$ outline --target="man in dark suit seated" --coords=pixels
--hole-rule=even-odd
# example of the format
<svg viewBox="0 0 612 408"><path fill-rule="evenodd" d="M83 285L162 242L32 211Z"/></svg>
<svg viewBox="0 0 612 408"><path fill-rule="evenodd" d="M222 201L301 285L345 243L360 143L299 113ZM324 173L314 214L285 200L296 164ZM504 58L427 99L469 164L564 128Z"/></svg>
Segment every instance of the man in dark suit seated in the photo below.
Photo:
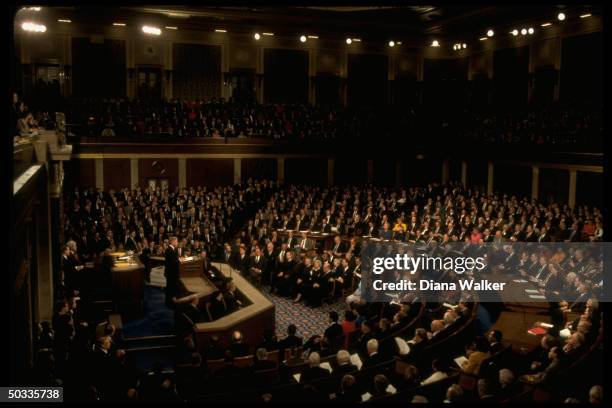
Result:
<svg viewBox="0 0 612 408"><path fill-rule="evenodd" d="M489 333L488 337L489 345L490 348L489 351L491 355L497 354L498 353L504 349L504 347L502 343L502 339L503 335L501 331L497 330L493 330Z"/></svg>
<svg viewBox="0 0 612 408"><path fill-rule="evenodd" d="M321 378L329 377L331 372L319 366L321 362L319 353L315 352L311 352L308 358L309 367L302 371L299 383L306 383Z"/></svg>
<svg viewBox="0 0 612 408"><path fill-rule="evenodd" d="M249 264L249 275L250 279L254 282L258 282L262 277L262 275L266 269L266 257L261 253L261 249L256 246L254 254L250 259Z"/></svg>
<svg viewBox="0 0 612 408"><path fill-rule="evenodd" d="M225 351L218 338L215 334L209 340L204 347L203 351L203 355L206 360L218 360L224 358Z"/></svg>
<svg viewBox="0 0 612 408"><path fill-rule="evenodd" d="M384 357L378 352L379 348L379 344L378 340L374 339L370 339L367 343L367 357L363 363L363 368L369 368L375 366L384 362Z"/></svg>
<svg viewBox="0 0 612 408"><path fill-rule="evenodd" d="M263 341L257 345L257 349L264 348L267 352L272 351L279 350L279 342L277 338L272 329L265 329L263 336Z"/></svg>
<svg viewBox="0 0 612 408"><path fill-rule="evenodd" d="M253 372L268 370L276 368L276 364L272 361L268 360L268 353L265 348L258 348L255 356L256 360L251 367Z"/></svg>
<svg viewBox="0 0 612 408"><path fill-rule="evenodd" d="M333 370L333 375L343 374L347 374L357 370L357 366L351 363L350 358L350 353L346 350L341 350L336 354L336 358L338 366Z"/></svg>
<svg viewBox="0 0 612 408"><path fill-rule="evenodd" d="M195 295L191 295L189 302L182 305L179 309L190 321L191 324L195 324L200 323L207 321L202 312L199 308L199 298Z"/></svg>
<svg viewBox="0 0 612 408"><path fill-rule="evenodd" d="M242 334L240 331L237 330L232 333L232 343L230 346L230 350L234 357L241 357L246 356L250 354L250 350L248 345L244 342Z"/></svg>
<svg viewBox="0 0 612 408"><path fill-rule="evenodd" d="M287 331L288 335L283 339L279 342L280 358L283 359L284 357L284 351L287 349L292 349L302 347L303 343L303 339L296 335L297 327L293 324L289 324Z"/></svg>

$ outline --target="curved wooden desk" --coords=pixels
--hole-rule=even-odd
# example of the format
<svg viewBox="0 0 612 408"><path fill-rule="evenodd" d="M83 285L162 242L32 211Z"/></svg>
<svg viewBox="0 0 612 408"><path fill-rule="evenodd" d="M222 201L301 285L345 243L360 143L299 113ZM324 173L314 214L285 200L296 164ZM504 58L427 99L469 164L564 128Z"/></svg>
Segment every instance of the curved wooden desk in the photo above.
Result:
<svg viewBox="0 0 612 408"><path fill-rule="evenodd" d="M224 276L229 277L231 272L231 276L237 288L251 303L251 304L219 319L212 322L198 323L194 325L195 339L199 349L203 346L211 336L216 335L224 346L229 346L231 342L231 335L234 330L240 330L246 342L252 345L259 343L262 339L263 334L266 329L275 330L275 305L270 301L257 289L236 271L232 269L229 265L222 263L213 263L221 272Z"/></svg>

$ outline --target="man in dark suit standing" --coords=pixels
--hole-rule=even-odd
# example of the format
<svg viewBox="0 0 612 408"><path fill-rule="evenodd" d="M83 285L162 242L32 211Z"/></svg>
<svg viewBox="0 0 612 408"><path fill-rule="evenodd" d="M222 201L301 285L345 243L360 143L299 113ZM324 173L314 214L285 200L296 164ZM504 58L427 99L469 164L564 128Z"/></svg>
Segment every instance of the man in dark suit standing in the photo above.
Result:
<svg viewBox="0 0 612 408"><path fill-rule="evenodd" d="M170 308L174 308L174 302L173 298L178 297L179 287L179 258L177 250L178 244L178 238L174 236L169 239L169 245L165 252L165 275L166 279L165 298L166 305Z"/></svg>

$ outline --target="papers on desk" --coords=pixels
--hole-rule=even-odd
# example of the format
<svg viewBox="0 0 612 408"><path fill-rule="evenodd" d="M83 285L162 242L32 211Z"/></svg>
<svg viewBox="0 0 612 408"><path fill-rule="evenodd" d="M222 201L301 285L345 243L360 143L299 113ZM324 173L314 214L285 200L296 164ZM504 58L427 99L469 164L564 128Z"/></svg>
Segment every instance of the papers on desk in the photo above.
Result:
<svg viewBox="0 0 612 408"><path fill-rule="evenodd" d="M357 353L350 355L350 360L352 364L354 364L360 371L363 365L363 364L358 354Z"/></svg>
<svg viewBox="0 0 612 408"><path fill-rule="evenodd" d="M529 281L522 279L516 279L514 280L513 281L513 282L518 283L526 283Z"/></svg>
<svg viewBox="0 0 612 408"><path fill-rule="evenodd" d="M117 258L119 260L128 260L131 258L128 256L122 256Z"/></svg>
<svg viewBox="0 0 612 408"><path fill-rule="evenodd" d="M400 355L405 355L409 354L410 350L410 347L405 340L399 337L395 337L395 341Z"/></svg>
<svg viewBox="0 0 612 408"><path fill-rule="evenodd" d="M454 361L457 365L459 368L463 368L464 363L467 363L468 361L468 359L464 356L460 356L456 358L455 357Z"/></svg>
<svg viewBox="0 0 612 408"><path fill-rule="evenodd" d="M546 329L545 329L541 327L533 327L527 331L528 334L535 335L542 335L546 333L547 332Z"/></svg>
<svg viewBox="0 0 612 408"><path fill-rule="evenodd" d="M540 323L540 326L546 328L552 328L553 326L552 324L546 323Z"/></svg>
<svg viewBox="0 0 612 408"><path fill-rule="evenodd" d="M319 367L327 370L331 373L332 373L332 369L331 365L327 362L324 362L319 364Z"/></svg>
<svg viewBox="0 0 612 408"><path fill-rule="evenodd" d="M525 292L531 294L535 294L539 293L539 291L534 289L525 289Z"/></svg>
<svg viewBox="0 0 612 408"><path fill-rule="evenodd" d="M391 384L389 384L385 391L392 395L397 393L397 389ZM362 394L361 399L362 397L362 402L364 402L369 400L373 397L372 396L369 392L365 392L367 393Z"/></svg>
<svg viewBox="0 0 612 408"><path fill-rule="evenodd" d="M297 373L293 375L293 377L296 381L298 383L300 382L301 374L302 373Z"/></svg>
<svg viewBox="0 0 612 408"><path fill-rule="evenodd" d="M547 298L543 295L529 295L529 298L534 299L540 299L544 300Z"/></svg>
<svg viewBox="0 0 612 408"><path fill-rule="evenodd" d="M181 258L181 261L184 262L192 261L195 258L192 256L187 257Z"/></svg>

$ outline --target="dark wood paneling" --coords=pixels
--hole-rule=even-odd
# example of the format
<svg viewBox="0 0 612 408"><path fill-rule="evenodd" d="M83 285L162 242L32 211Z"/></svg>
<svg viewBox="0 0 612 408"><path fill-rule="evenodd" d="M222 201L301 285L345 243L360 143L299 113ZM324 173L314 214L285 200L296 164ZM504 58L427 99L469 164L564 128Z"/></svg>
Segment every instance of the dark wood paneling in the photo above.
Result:
<svg viewBox="0 0 612 408"><path fill-rule="evenodd" d="M359 157L344 157L335 159L334 172L334 184L340 185L353 184L362 184L366 182L367 170L367 160Z"/></svg>
<svg viewBox="0 0 612 408"><path fill-rule="evenodd" d="M321 185L327 183L327 160L323 158L314 158L310 159L285 159L285 181L289 183L304 184L317 184Z"/></svg>
<svg viewBox="0 0 612 408"><path fill-rule="evenodd" d="M604 192L604 177L602 173L577 172L576 201L576 205L593 205L601 208L603 204Z"/></svg>
<svg viewBox="0 0 612 408"><path fill-rule="evenodd" d="M530 197L531 193L531 187L532 171L531 167L523 166L515 166L503 164L499 164L494 166L494 190L498 191L519 197Z"/></svg>
<svg viewBox="0 0 612 408"><path fill-rule="evenodd" d="M187 186L207 186L209 187L233 185L233 159L188 159L186 165L186 182Z"/></svg>
<svg viewBox="0 0 612 408"><path fill-rule="evenodd" d="M139 159L139 185L145 187L146 187L148 178L168 178L170 190L178 186L178 159L164 159ZM157 162L157 165L153 165Z"/></svg>
<svg viewBox="0 0 612 408"><path fill-rule="evenodd" d="M69 174L67 174L67 178L73 186L86 187L95 187L95 159L72 159L70 163L70 167Z"/></svg>
<svg viewBox="0 0 612 408"><path fill-rule="evenodd" d="M104 189L107 191L111 189L118 190L126 187L130 187L131 183L130 166L130 159L103 159L103 173Z"/></svg>
<svg viewBox="0 0 612 408"><path fill-rule="evenodd" d="M373 176L373 180L375 185L384 186L395 186L395 159L387 158L385 159L378 159L374 160Z"/></svg>
<svg viewBox="0 0 612 408"><path fill-rule="evenodd" d="M540 169L539 192L539 200L545 203L549 203L553 201L560 203L567 203L569 190L569 172L566 170L543 168Z"/></svg>
<svg viewBox="0 0 612 408"><path fill-rule="evenodd" d="M242 180L247 180L250 178L258 180L264 179L275 180L277 176L277 159L241 159L241 176Z"/></svg>
<svg viewBox="0 0 612 408"><path fill-rule="evenodd" d="M403 161L403 186L425 186L433 182L441 182L442 168L442 159L434 157L422 156L411 156Z"/></svg>

